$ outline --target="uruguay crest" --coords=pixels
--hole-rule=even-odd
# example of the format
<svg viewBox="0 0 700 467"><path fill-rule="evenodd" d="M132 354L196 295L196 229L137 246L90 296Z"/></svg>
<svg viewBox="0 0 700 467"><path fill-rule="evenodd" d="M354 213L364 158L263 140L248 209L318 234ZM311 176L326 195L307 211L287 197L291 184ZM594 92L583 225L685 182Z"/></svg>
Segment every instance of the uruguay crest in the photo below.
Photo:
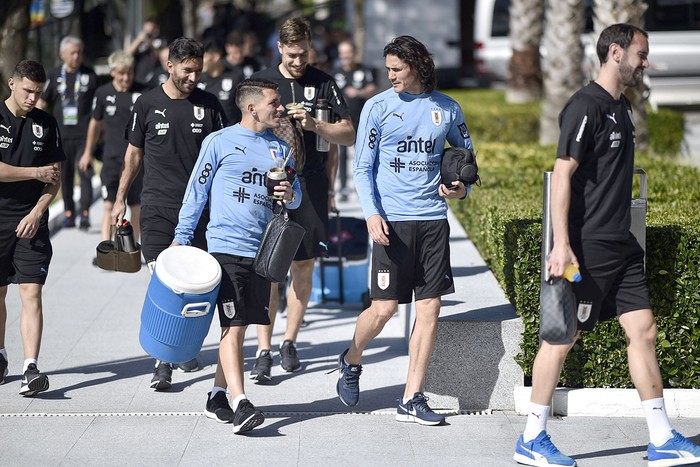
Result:
<svg viewBox="0 0 700 467"><path fill-rule="evenodd" d="M43 127L39 124L33 123L32 125L32 129L34 136L38 138L42 138L44 134L43 131Z"/></svg>
<svg viewBox="0 0 700 467"><path fill-rule="evenodd" d="M442 111L438 109L432 109L431 112L431 117L432 121L435 126L439 126L442 122Z"/></svg>
<svg viewBox="0 0 700 467"><path fill-rule="evenodd" d="M389 272L378 272L377 277L377 284L380 289L385 290L389 287L390 283L390 276Z"/></svg>
<svg viewBox="0 0 700 467"><path fill-rule="evenodd" d="M224 313L227 318L232 319L235 315L235 306L233 301L223 302L223 309Z"/></svg>
<svg viewBox="0 0 700 467"><path fill-rule="evenodd" d="M307 101L313 100L316 93L316 89L312 86L306 86L304 89L304 96Z"/></svg>
<svg viewBox="0 0 700 467"><path fill-rule="evenodd" d="M203 120L205 115L204 108L199 106L194 106L194 117L198 120L200 121Z"/></svg>
<svg viewBox="0 0 700 467"><path fill-rule="evenodd" d="M227 78L223 79L221 84L222 88L223 91L227 92L231 91L233 83L232 79L230 78Z"/></svg>
<svg viewBox="0 0 700 467"><path fill-rule="evenodd" d="M578 306L577 313L577 317L580 322L584 322L588 320L591 314L592 307L592 303L581 302Z"/></svg>

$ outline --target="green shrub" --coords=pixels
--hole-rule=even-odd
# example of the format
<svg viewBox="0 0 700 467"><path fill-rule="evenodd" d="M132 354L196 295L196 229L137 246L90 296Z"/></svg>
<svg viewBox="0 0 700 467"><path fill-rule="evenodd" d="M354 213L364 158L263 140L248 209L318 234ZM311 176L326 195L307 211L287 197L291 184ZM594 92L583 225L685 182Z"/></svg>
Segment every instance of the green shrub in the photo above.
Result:
<svg viewBox="0 0 700 467"><path fill-rule="evenodd" d="M525 327L520 354L516 359L527 375L531 374L532 363L538 348L540 271L541 267L541 223L543 172L553 167L555 149L534 144L479 143L479 167L483 185L474 189L467 201L451 203L452 208L523 320ZM648 172L647 259L649 290L659 329L658 354L665 386L683 388L700 388L700 258L700 172L692 168L679 166L668 160L639 155L635 164ZM632 387L628 372L624 334L615 320L599 324L593 332L585 333L572 350L562 372L561 384L571 387Z"/></svg>

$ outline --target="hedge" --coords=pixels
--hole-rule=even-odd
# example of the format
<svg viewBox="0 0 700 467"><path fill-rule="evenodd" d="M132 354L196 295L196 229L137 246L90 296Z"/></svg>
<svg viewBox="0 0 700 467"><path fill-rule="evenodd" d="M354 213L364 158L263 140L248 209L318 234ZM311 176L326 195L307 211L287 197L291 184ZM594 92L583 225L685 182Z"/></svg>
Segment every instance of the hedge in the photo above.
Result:
<svg viewBox="0 0 700 467"><path fill-rule="evenodd" d="M479 150L479 169L483 185L474 189L467 201L451 203L452 208L515 307L525 326L518 363L529 376L539 344L539 295L541 260L541 219L543 172L553 167L555 148L524 142L488 143L478 129L490 127L479 119L472 119L470 129ZM684 388L700 388L700 222L700 173L697 169L678 165L668 158L637 155L636 165L648 172L647 257L647 272L650 296L658 325L658 355L665 387ZM568 357L561 376L561 384L568 387L633 387L628 372L624 334L616 320L599 324L593 332L583 334ZM512 125L500 124L502 128L515 128L534 118L524 116L537 111L537 106L521 106ZM464 93L450 93L461 100L466 113L493 103L477 104L474 98L463 99ZM505 130L496 137L502 140L518 140ZM501 106L501 120L509 119L507 106ZM669 125L677 125L677 119L671 119ZM497 118L497 110L487 118ZM666 135L674 133L667 129Z"/></svg>

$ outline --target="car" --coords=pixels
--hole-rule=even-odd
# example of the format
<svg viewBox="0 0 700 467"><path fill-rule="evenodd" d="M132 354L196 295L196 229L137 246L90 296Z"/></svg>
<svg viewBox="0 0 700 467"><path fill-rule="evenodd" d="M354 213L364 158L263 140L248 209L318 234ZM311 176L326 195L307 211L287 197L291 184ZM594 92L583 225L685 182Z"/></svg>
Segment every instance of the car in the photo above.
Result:
<svg viewBox="0 0 700 467"><path fill-rule="evenodd" d="M650 54L650 67L647 73L649 79L650 93L649 100L653 107L665 105L700 105L700 0L648 0L648 8L644 15L645 29L649 32ZM474 55L477 73L482 81L503 81L507 79L509 62L512 51L509 36L509 0L477 0L475 8L475 46ZM592 0L586 0L586 24L582 38L585 52L584 72L588 74L592 64L597 62L592 16L593 12ZM541 54L547 54L542 47Z"/></svg>

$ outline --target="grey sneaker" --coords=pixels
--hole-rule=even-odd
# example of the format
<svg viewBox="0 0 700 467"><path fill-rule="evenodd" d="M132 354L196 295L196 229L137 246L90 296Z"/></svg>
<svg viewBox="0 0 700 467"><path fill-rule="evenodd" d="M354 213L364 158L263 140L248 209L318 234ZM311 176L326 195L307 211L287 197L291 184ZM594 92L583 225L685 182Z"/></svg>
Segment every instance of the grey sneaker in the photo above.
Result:
<svg viewBox="0 0 700 467"><path fill-rule="evenodd" d="M0 385L4 384L4 377L6 377L9 371L8 366L8 362L3 355L0 355Z"/></svg>
<svg viewBox="0 0 700 467"><path fill-rule="evenodd" d="M301 368L301 364L297 354L296 348L294 344L291 340L285 340L280 347L279 351L281 359L281 365L282 369L288 372L292 372L297 371Z"/></svg>
<svg viewBox="0 0 700 467"><path fill-rule="evenodd" d="M194 372L199 370L200 368L199 363L196 357L184 363L177 364L177 370L184 373Z"/></svg>
<svg viewBox="0 0 700 467"><path fill-rule="evenodd" d="M235 412L233 420L233 432L236 434L240 434L249 431L263 423L265 419L264 415L260 410L256 409L250 401L244 398L239 404L237 409Z"/></svg>
<svg viewBox="0 0 700 467"><path fill-rule="evenodd" d="M27 369L24 373L21 383L19 394L28 397L34 396L38 393L49 389L49 381L47 376L43 374L38 370L36 365L32 363L28 365Z"/></svg>
<svg viewBox="0 0 700 467"><path fill-rule="evenodd" d="M263 383L271 381L271 370L273 363L273 359L270 350L261 350L250 373L250 379L259 383Z"/></svg>
<svg viewBox="0 0 700 467"><path fill-rule="evenodd" d="M172 374L172 368L170 364L165 362L158 362L154 370L153 377L150 384L150 388L157 390L163 390L171 388Z"/></svg>

